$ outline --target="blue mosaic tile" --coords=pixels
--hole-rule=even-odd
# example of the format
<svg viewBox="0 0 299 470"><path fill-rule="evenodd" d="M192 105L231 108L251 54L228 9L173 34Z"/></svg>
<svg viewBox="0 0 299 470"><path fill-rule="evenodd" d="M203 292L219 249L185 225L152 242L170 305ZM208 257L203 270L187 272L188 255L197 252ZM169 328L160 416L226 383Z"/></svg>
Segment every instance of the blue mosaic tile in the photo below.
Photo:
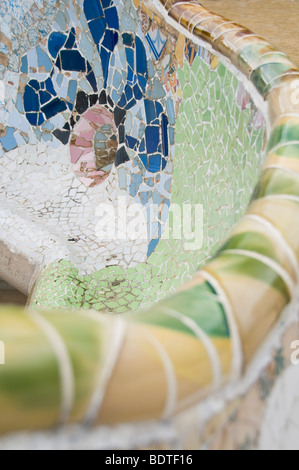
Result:
<svg viewBox="0 0 299 470"><path fill-rule="evenodd" d="M62 75L64 74L58 74L56 77L56 85L58 85L59 89L62 85L64 76Z"/></svg>
<svg viewBox="0 0 299 470"><path fill-rule="evenodd" d="M136 30L136 24L133 17L127 12L125 11L123 11L121 19L121 24L124 30L127 31L135 32Z"/></svg>
<svg viewBox="0 0 299 470"><path fill-rule="evenodd" d="M74 103L76 95L77 87L77 82L74 80L70 80L68 88L68 96L71 103Z"/></svg>
<svg viewBox="0 0 299 470"><path fill-rule="evenodd" d="M14 52L18 52L20 45L19 39L15 37L13 38L12 39L12 51Z"/></svg>
<svg viewBox="0 0 299 470"><path fill-rule="evenodd" d="M107 29L106 28L102 43L102 46L109 50L112 53L118 41L118 33L114 31Z"/></svg>
<svg viewBox="0 0 299 470"><path fill-rule="evenodd" d="M169 177L164 184L165 189L169 192L170 192L171 188L171 178Z"/></svg>
<svg viewBox="0 0 299 470"><path fill-rule="evenodd" d="M169 151L168 142L168 120L165 114L163 112L162 116L161 123L162 145L163 156L168 156Z"/></svg>
<svg viewBox="0 0 299 470"><path fill-rule="evenodd" d="M64 46L67 49L72 49L74 47L75 43L75 30L73 27L70 32L67 40Z"/></svg>
<svg viewBox="0 0 299 470"><path fill-rule="evenodd" d="M127 187L126 175L127 175L125 168L121 167L119 167L118 172L119 185L120 189L126 189Z"/></svg>
<svg viewBox="0 0 299 470"><path fill-rule="evenodd" d="M116 7L113 7L105 9L105 15L107 22L107 26L110 28L117 30L119 29L119 25L118 16L117 12Z"/></svg>
<svg viewBox="0 0 299 470"><path fill-rule="evenodd" d="M49 5L45 7L45 16L47 17L48 21L52 23L54 21L56 13L56 8Z"/></svg>
<svg viewBox="0 0 299 470"><path fill-rule="evenodd" d="M41 109L46 117L48 119L63 111L67 109L65 102L64 102L58 98L54 98L51 102L41 107Z"/></svg>
<svg viewBox="0 0 299 470"><path fill-rule="evenodd" d="M67 145L82 115L99 103L110 111L118 132L114 163L100 166L109 173L113 164L117 167L119 187L127 192L146 208L154 202L161 205L161 213L155 215L158 220L166 217L169 205L166 198L172 183L161 176L165 170L174 136L175 108L173 99L164 86L163 78L156 75L153 60L162 55L167 37L151 28L145 32L141 29L135 8L124 9L124 0L86 0L82 2L83 10L75 11L72 6L61 0L56 8L56 3L48 0L46 6L41 2L42 13L35 7L35 18L28 12L26 31L19 21L14 21L14 28L21 31L22 37L20 41L24 52L21 56L20 64L24 82L23 86L24 92L17 94L16 105L17 114L12 112L10 124L18 129L13 135L18 146L25 140L35 144L39 141L49 142L57 149L61 144ZM98 151L105 150L105 135L95 134L93 145ZM148 225L157 236L161 231L161 225L157 221L153 224L148 213ZM149 248L150 254L155 247L151 241Z"/></svg>
<svg viewBox="0 0 299 470"><path fill-rule="evenodd" d="M19 70L19 58L17 54L15 54L10 56L8 66L9 69L15 72L18 72Z"/></svg>
<svg viewBox="0 0 299 470"><path fill-rule="evenodd" d="M9 51L6 45L1 42L0 43L0 52L4 54L7 54Z"/></svg>
<svg viewBox="0 0 299 470"><path fill-rule="evenodd" d="M30 81L29 83L26 87L24 95L24 103L25 111L28 112L34 111L38 111L39 107L39 103L38 96L36 92L32 87Z"/></svg>
<svg viewBox="0 0 299 470"><path fill-rule="evenodd" d="M32 46L36 45L37 42L39 38L39 36L37 31L34 26L33 28L28 29L28 36L31 47Z"/></svg>
<svg viewBox="0 0 299 470"><path fill-rule="evenodd" d="M62 50L59 55L61 66L58 67L64 69L62 70L71 71L78 71L76 72L86 71L86 63L79 51L75 50Z"/></svg>
<svg viewBox="0 0 299 470"><path fill-rule="evenodd" d="M147 69L147 65L146 54L144 46L141 40L137 35L135 40L136 46L136 60L137 64L136 68L138 73L145 76L146 79L148 75Z"/></svg>
<svg viewBox="0 0 299 470"><path fill-rule="evenodd" d="M53 82L52 82L51 78L49 78L45 81L45 85L48 92L54 96L56 96L56 94L55 90L53 86Z"/></svg>
<svg viewBox="0 0 299 470"><path fill-rule="evenodd" d="M9 151L12 150L18 146L17 142L14 136L15 130L15 128L11 127L6 127L5 132L5 136L1 137L0 136L0 141L5 151Z"/></svg>
<svg viewBox="0 0 299 470"><path fill-rule="evenodd" d="M150 124L156 117L156 111L155 106L153 101L146 99L144 101L145 105L145 109L146 115L147 124Z"/></svg>
<svg viewBox="0 0 299 470"><path fill-rule="evenodd" d="M141 123L138 131L138 135L139 139L141 139L144 141L143 137L145 132L145 128L146 128L145 124ZM142 116L139 118L142 119ZM145 150L145 145L144 148ZM141 151L143 151L142 149Z"/></svg>
<svg viewBox="0 0 299 470"><path fill-rule="evenodd" d="M121 164L126 162L130 160L126 150L124 146L123 146L118 149L115 160L115 165L118 166Z"/></svg>
<svg viewBox="0 0 299 470"><path fill-rule="evenodd" d="M44 68L45 72L50 72L52 68L53 65L46 52L42 50L38 45L36 49L37 54L38 66Z"/></svg>
<svg viewBox="0 0 299 470"><path fill-rule="evenodd" d="M145 150L145 140L144 137L141 141L140 145L139 146L139 150L140 152L144 152Z"/></svg>
<svg viewBox="0 0 299 470"><path fill-rule="evenodd" d="M156 154L149 157L148 156L148 161L149 161L147 169L151 172L157 172L164 169L166 165L166 162L164 158L162 158L160 154Z"/></svg>
<svg viewBox="0 0 299 470"><path fill-rule="evenodd" d="M43 19L43 15L42 14L34 4L31 9L31 14L34 21L34 22L38 22L36 21Z"/></svg>
<svg viewBox="0 0 299 470"><path fill-rule="evenodd" d="M91 62L93 59L93 55L94 49L92 44L87 34L86 34L83 30L81 34L80 45L80 49L88 61Z"/></svg>
<svg viewBox="0 0 299 470"><path fill-rule="evenodd" d="M88 21L99 17L103 17L104 13L100 1L96 0L84 0L83 6L85 15Z"/></svg>
<svg viewBox="0 0 299 470"><path fill-rule="evenodd" d="M26 29L28 29L34 22L34 21L30 13L28 12L24 15L23 19L23 23Z"/></svg>
<svg viewBox="0 0 299 470"><path fill-rule="evenodd" d="M124 33L122 34L123 44L130 47L133 47L134 39L133 35L129 33Z"/></svg>
<svg viewBox="0 0 299 470"><path fill-rule="evenodd" d="M152 178L147 178L146 180L145 178L145 182L149 187L153 187L154 185L154 179Z"/></svg>
<svg viewBox="0 0 299 470"><path fill-rule="evenodd" d="M21 72L24 73L28 73L28 61L27 56L21 58Z"/></svg>
<svg viewBox="0 0 299 470"><path fill-rule="evenodd" d="M59 32L54 32L49 36L48 43L48 47L49 51L53 58L56 58L59 52L64 45L67 39L67 35L64 34Z"/></svg>
<svg viewBox="0 0 299 470"><path fill-rule="evenodd" d="M105 31L106 23L104 18L98 18L94 20L93 20L88 23L89 28L93 38L95 44L99 44L100 41L103 36Z"/></svg>
<svg viewBox="0 0 299 470"><path fill-rule="evenodd" d="M50 131L54 129L53 123L52 125L50 122L46 122L42 125L42 129L46 129Z"/></svg>
<svg viewBox="0 0 299 470"><path fill-rule="evenodd" d="M158 79L156 77L149 88L148 95L148 97L154 100L156 100L164 98L166 95L166 93L162 85Z"/></svg>
<svg viewBox="0 0 299 470"><path fill-rule="evenodd" d="M154 250L157 246L159 242L159 239L154 239L149 243L148 248L147 256L150 257L150 256Z"/></svg>
<svg viewBox="0 0 299 470"><path fill-rule="evenodd" d="M41 90L39 94L39 96L40 104L42 105L50 101L52 97L52 96L49 92L42 90Z"/></svg>
<svg viewBox="0 0 299 470"><path fill-rule="evenodd" d="M113 78L113 86L118 89L121 83L122 76L121 75L118 71L115 71Z"/></svg>
<svg viewBox="0 0 299 470"><path fill-rule="evenodd" d="M19 93L18 93L16 101L16 107L19 112L19 113L23 113L24 112L23 101L22 95Z"/></svg>
<svg viewBox="0 0 299 470"><path fill-rule="evenodd" d="M167 40L167 38L162 34L158 28L156 29L152 29L147 33L146 38L149 44L155 58L157 61L161 56L162 52L166 44Z"/></svg>
<svg viewBox="0 0 299 470"><path fill-rule="evenodd" d="M109 67L109 63L111 55L105 48L101 48L100 55L102 63L103 74L104 80L104 87L106 87L107 83Z"/></svg>
<svg viewBox="0 0 299 470"><path fill-rule="evenodd" d="M65 16L62 11L59 10L57 13L55 20L58 26L59 27L63 30L65 30L67 26L67 22Z"/></svg>
<svg viewBox="0 0 299 470"><path fill-rule="evenodd" d="M51 28L49 24L46 20L43 20L39 22L37 28L38 26L38 30L42 37L47 36L51 30Z"/></svg>
<svg viewBox="0 0 299 470"><path fill-rule="evenodd" d="M11 22L12 31L14 36L20 36L24 31L24 29L20 22L18 21L14 18L12 18L12 24Z"/></svg>
<svg viewBox="0 0 299 470"><path fill-rule="evenodd" d="M136 151L137 150L137 146L138 142L137 139L134 138L130 136L126 135L126 145L130 148Z"/></svg>
<svg viewBox="0 0 299 470"><path fill-rule="evenodd" d="M159 131L159 127L157 126L147 126L145 132L146 143L147 153L149 154L157 152L159 142L160 138Z"/></svg>

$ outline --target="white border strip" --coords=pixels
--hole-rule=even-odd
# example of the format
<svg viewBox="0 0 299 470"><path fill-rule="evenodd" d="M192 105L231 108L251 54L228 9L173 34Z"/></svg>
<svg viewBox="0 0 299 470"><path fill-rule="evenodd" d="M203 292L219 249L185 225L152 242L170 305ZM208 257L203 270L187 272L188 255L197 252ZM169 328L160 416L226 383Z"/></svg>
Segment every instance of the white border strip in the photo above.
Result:
<svg viewBox="0 0 299 470"><path fill-rule="evenodd" d="M232 28L228 30L224 31L223 31L213 38L213 42L220 38L221 36L235 31L239 31L243 29L243 28L239 26L233 22L231 22L232 26Z"/></svg>
<svg viewBox="0 0 299 470"><path fill-rule="evenodd" d="M230 249L226 250L222 250L221 253L222 254L239 255L254 259L264 264L274 271L282 278L286 285L289 291L291 297L293 297L295 290L295 284L291 277L284 268L283 268L275 261L270 258L259 253L254 252L249 250L237 249Z"/></svg>
<svg viewBox="0 0 299 470"><path fill-rule="evenodd" d="M249 37L258 38L261 40L257 43L254 44L260 44L262 41L265 45L266 42L268 46L270 44L266 41L267 40L262 38L256 33L251 31L245 34L244 35L234 39L234 45L235 45L240 41L244 39L246 39ZM247 64L251 69L251 64L247 63ZM244 28L245 29L246 29L245 25ZM248 31L250 31L249 29ZM244 47L246 47L245 45ZM241 53L241 50L240 51Z"/></svg>
<svg viewBox="0 0 299 470"><path fill-rule="evenodd" d="M216 278L209 273L205 269L198 272L205 280L209 282L218 294L218 300L222 303L226 316L229 326L231 336L232 346L232 362L230 378L231 380L236 381L240 378L242 373L243 357L243 353L241 341L236 320L233 313L231 305L224 290Z"/></svg>
<svg viewBox="0 0 299 470"><path fill-rule="evenodd" d="M174 413L176 408L177 402L177 394L178 396L177 387L177 382L175 370L171 360L168 354L163 346L159 340L145 327L144 331L146 335L149 342L156 350L162 362L165 373L167 385L167 395L165 405L161 418L164 419L171 417Z"/></svg>
<svg viewBox="0 0 299 470"><path fill-rule="evenodd" d="M72 363L66 346L63 340L52 324L47 321L44 317L36 312L30 311L25 312L30 318L42 331L48 340L52 347L58 362L58 364L61 382L61 396L60 417L59 424L62 424L66 422L71 412L74 403L75 385Z"/></svg>
<svg viewBox="0 0 299 470"><path fill-rule="evenodd" d="M283 171L288 173L291 174L299 179L299 173L290 168L282 166L282 165L278 163L276 164L268 164L268 165L265 163L260 170L265 171L269 169L274 169ZM286 158L288 158L287 156Z"/></svg>
<svg viewBox="0 0 299 470"><path fill-rule="evenodd" d="M205 20L208 19L213 19L218 17L219 16L210 12L211 16L204 18L202 18L202 14L205 12L200 12L198 13L192 17L192 23L190 22L188 26L188 31L194 34L194 29ZM198 17L200 20L199 22L197 19ZM190 24L191 26L192 29L190 29Z"/></svg>
<svg viewBox="0 0 299 470"><path fill-rule="evenodd" d="M271 80L269 84L270 84L271 89L279 88L281 86L281 82L279 82L275 87L275 83L273 86L272 83L279 78L285 77L294 76L298 77L299 73L298 70L292 70L290 71L286 71L282 74L275 77ZM296 67L296 64L295 64L292 62L291 61L290 68L292 63L293 65L291 66Z"/></svg>
<svg viewBox="0 0 299 470"><path fill-rule="evenodd" d="M177 2L172 4L168 10L167 10L169 15L170 14L171 10L177 6L186 5L184 6L191 7L197 6L199 5L195 2L189 2L179 1Z"/></svg>
<svg viewBox="0 0 299 470"><path fill-rule="evenodd" d="M108 349L107 355L104 360L100 360L100 369L94 392L91 398L85 417L83 421L86 426L91 426L98 416L105 397L107 388L118 360L123 345L127 327L127 322L121 317L112 318L113 323L112 332L110 335L109 339L111 343ZM94 320L105 328L105 324L100 319L99 315L87 311L84 315Z"/></svg>
<svg viewBox="0 0 299 470"><path fill-rule="evenodd" d="M278 50L272 50L274 51L270 51L263 54L259 56L260 59L268 56L272 57L270 56L274 55L279 55L283 56L283 57L288 59L287 55L283 52ZM275 47L270 44L268 44L272 47ZM274 62L270 62L268 63L272 63ZM266 61L265 65L267 63Z"/></svg>
<svg viewBox="0 0 299 470"><path fill-rule="evenodd" d="M243 219L249 219L254 220L264 226L270 233L277 243L277 244L282 246L282 248L286 255L296 274L298 283L299 279L299 268L297 258L295 253L283 236L279 230L269 221L262 216L253 214L245 214Z"/></svg>
<svg viewBox="0 0 299 470"><path fill-rule="evenodd" d="M280 148L289 146L294 145L299 145L299 140L293 140L291 141L287 141L281 142L276 145L267 151L267 154L270 155L280 149ZM280 116L276 119L276 123L277 122L280 120ZM283 157L283 155L278 155L278 157ZM279 124L276 124L276 126L279 126ZM273 132L275 128L274 126L273 130Z"/></svg>
<svg viewBox="0 0 299 470"><path fill-rule="evenodd" d="M162 312L168 315L177 319L186 326L195 334L197 338L204 346L206 350L210 360L212 368L214 381L213 388L216 389L221 385L222 381L222 369L217 350L213 343L209 337L196 323L196 322L187 316L180 313L175 310L165 307L163 307Z"/></svg>
<svg viewBox="0 0 299 470"><path fill-rule="evenodd" d="M212 32L213 35L217 29L224 26L224 25L231 24L237 24L232 21L227 21L229 20L225 21L221 24L217 25ZM217 39L219 36L218 34ZM229 31L231 31L230 29Z"/></svg>
<svg viewBox="0 0 299 470"><path fill-rule="evenodd" d="M193 22L190 21L189 25L188 25L188 31L192 33L193 34L195 34L194 31L200 25L206 21L214 19L219 17L218 15L211 13L211 16L202 17L205 12L201 12L198 14L194 15L194 16L192 19ZM194 21L195 16L196 17L198 16L201 18L199 22L197 19L195 23ZM189 28L189 26L190 24L192 27L192 29ZM218 25L221 26L223 25ZM199 16L200 15L202 16Z"/></svg>
<svg viewBox="0 0 299 470"><path fill-rule="evenodd" d="M282 113L278 116L277 120L279 120L286 117L299 118L299 113L297 112L285 112L287 113ZM275 124L274 122L273 129L275 128ZM294 87L293 91L295 89ZM296 81L297 82L298 78Z"/></svg>
<svg viewBox="0 0 299 470"><path fill-rule="evenodd" d="M254 200L255 201L271 199L284 199L299 203L299 196L292 195L286 194L271 194L264 196Z"/></svg>
<svg viewBox="0 0 299 470"><path fill-rule="evenodd" d="M172 4L168 10L166 11L169 12L176 6L186 5L187 6L202 6L198 4L197 1L189 1L187 2L183 1L179 1L177 2ZM165 5L166 5L165 3L164 7L165 9Z"/></svg>

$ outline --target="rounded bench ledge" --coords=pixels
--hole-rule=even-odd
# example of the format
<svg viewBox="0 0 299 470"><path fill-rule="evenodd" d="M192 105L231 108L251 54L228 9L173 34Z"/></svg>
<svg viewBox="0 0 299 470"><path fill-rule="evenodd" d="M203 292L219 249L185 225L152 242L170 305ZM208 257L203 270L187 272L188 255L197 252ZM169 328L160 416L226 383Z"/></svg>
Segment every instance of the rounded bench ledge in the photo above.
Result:
<svg viewBox="0 0 299 470"><path fill-rule="evenodd" d="M299 225L299 106L293 100L294 83L298 80L299 72L288 59L268 46L266 42L239 26L231 24L216 15L212 15L196 3L166 2L162 17L167 18L167 10L181 33L207 41L246 75L269 105L269 119L272 127L261 178L245 217L213 260L176 294L160 302L142 315L133 314L112 318L92 312L39 312L2 308L0 313L6 356L12 359L1 372L0 404L3 409L0 432L8 432L18 429L50 427L59 422L83 420L86 424L108 423L149 418L166 418L205 397L228 381L238 380L294 295L298 282L299 245L296 229ZM18 374L18 390L10 384L11 373ZM9 404L4 396L9 391L12 397ZM27 341L31 348L23 349ZM154 5L160 9L160 4L155 0ZM29 377L32 387L27 388ZM39 363L32 360L39 356ZM25 399L27 407L21 406Z"/></svg>
<svg viewBox="0 0 299 470"><path fill-rule="evenodd" d="M18 253L14 251L10 248L4 242L0 241L0 257L1 261L0 268L0 279L2 279L25 295L28 295L30 292L37 268L37 266L34 262L30 261L22 254Z"/></svg>

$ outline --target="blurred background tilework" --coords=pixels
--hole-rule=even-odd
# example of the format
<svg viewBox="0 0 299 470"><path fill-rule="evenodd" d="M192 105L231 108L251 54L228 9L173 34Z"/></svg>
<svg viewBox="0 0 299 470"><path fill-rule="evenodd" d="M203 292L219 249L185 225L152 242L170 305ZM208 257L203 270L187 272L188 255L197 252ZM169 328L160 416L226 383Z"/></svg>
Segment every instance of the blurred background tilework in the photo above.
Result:
<svg viewBox="0 0 299 470"><path fill-rule="evenodd" d="M210 11L230 19L232 21L242 25L253 31L260 36L266 39L279 50L287 54L295 64L299 65L299 53L298 49L299 35L298 27L299 9L299 4L298 0L267 0L267 2L260 0L238 0L234 1L228 0L201 0L201 4Z"/></svg>

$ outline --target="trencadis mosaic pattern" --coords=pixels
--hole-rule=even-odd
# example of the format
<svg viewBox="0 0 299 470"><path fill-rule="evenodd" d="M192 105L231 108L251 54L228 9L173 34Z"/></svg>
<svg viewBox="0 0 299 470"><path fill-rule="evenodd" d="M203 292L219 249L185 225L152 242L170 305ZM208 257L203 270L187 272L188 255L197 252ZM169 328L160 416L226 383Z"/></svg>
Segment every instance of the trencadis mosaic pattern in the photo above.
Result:
<svg viewBox="0 0 299 470"><path fill-rule="evenodd" d="M71 163L81 182L88 187L103 182L109 174L114 163L116 167L130 161L126 173L120 172L120 189L125 189L133 198L139 193L139 202L147 208L154 203L159 203L160 211L155 222L149 220L147 256L151 254L157 243L167 216L169 200L164 192L169 192L170 183L162 171L168 174L167 164L173 148L174 130L166 114L166 101L173 122L175 105L171 97L166 98L166 93L156 77L150 55L156 52L155 41L148 32L149 45L147 52L144 45L145 38L143 32L137 35L138 18L135 9L130 6L122 15L124 4L119 5L119 13L112 1L104 3L97 1L83 1L80 12L76 16L72 6L69 11L63 1L55 17L54 30L50 33L49 26L40 33L45 39L45 46L37 36L33 44L38 44L21 57L21 76L15 101L16 109L7 123L19 123L18 128L7 126L3 127L1 141L3 150L8 151L18 147L18 142L54 142L49 148L56 147L59 141L66 145L70 144ZM42 9L43 16L35 6L26 15L25 24L36 11L47 19L48 10ZM17 22L11 33L16 34L16 28L22 29L26 26ZM119 24L119 14L123 20ZM128 154L131 150L131 161ZM75 187L72 194L77 192Z"/></svg>
<svg viewBox="0 0 299 470"><path fill-rule="evenodd" d="M12 216L15 230L23 224L25 234L38 232L39 244L32 242L25 248L39 256L43 253L46 266L41 275L33 301L44 306L68 306L111 310L134 309L143 301L143 284L151 283L152 301L165 296L157 275L170 271L168 292L180 281L190 277L194 268L218 249L216 256L172 296L167 297L139 314L109 316L93 311L47 310L43 312L1 309L2 335L11 364L0 376L1 432L53 426L57 422L107 423L150 418L167 418L207 396L227 382L237 382L273 326L278 325L281 314L294 297L298 279L298 255L297 230L299 222L298 199L298 105L293 101L294 83L299 73L286 56L277 52L263 40L244 29L208 12L196 3L165 2L165 9L155 0L153 4L99 2L97 12L88 13L82 3L60 3L56 14L63 23L48 32L43 45L55 72L67 75L64 91L72 80L84 83L73 101L68 94L59 96L54 78L52 96L42 107L42 83L50 77L29 77L29 61L27 72L16 77L25 83L15 95L24 108L21 121L27 125L29 142L20 148L3 149L6 168L3 172L5 225L3 231L7 240ZM115 200L120 190L146 209L160 194L158 215L147 217L147 229L158 236L138 245L136 240L117 257L119 246L109 246L110 268L90 252L97 249L90 228L99 201ZM195 203L207 200L210 213L205 225L211 240L201 253L183 254L179 241L177 251L163 239L162 226L168 219L168 209L176 202L182 205L186 200ZM263 147L264 121L261 112L254 104L252 84L266 103L266 117L270 130L261 175L245 215L227 239L226 232L241 214L234 209L240 200L246 206L249 200L243 185L254 186ZM68 210L78 222L81 206L87 207L82 233L70 232ZM1 143L14 142L22 132L7 121ZM13 166L23 162L21 183L11 191ZM94 48L92 58L81 50L81 27ZM67 57L80 56L76 79L64 67L71 67ZM222 53L238 68L238 72L210 52L209 44ZM26 85L39 107L25 110ZM35 209L30 191L34 186L43 202ZM106 32L96 37L92 24L107 23ZM26 168L39 160L39 171L31 171L26 188ZM49 131L49 143L43 136L44 119L54 125ZM61 113L46 117L52 100ZM51 178L53 212L46 188L49 174ZM77 206L61 203L61 194L67 195ZM49 50L49 38L56 31L53 53ZM123 120L116 121L115 111L123 109ZM115 65L122 55L125 59L124 69ZM207 39L207 48L199 46L198 37ZM45 227L49 207L49 212L57 213ZM8 112L15 112L13 98L7 107ZM185 30L192 31L192 42L184 36ZM26 208L28 216L22 219L20 207ZM125 73L119 84L114 75ZM118 130L116 142L113 136L114 125ZM165 264L170 259L175 261L175 267ZM84 95L86 107L79 109ZM11 370L19 382L11 381ZM220 249L218 244L222 237L226 239ZM11 72L7 61L5 76ZM144 115L139 119L138 112L144 108ZM31 74L46 72L32 69ZM88 242L81 240L83 232ZM69 133L69 141L62 141Z"/></svg>
<svg viewBox="0 0 299 470"><path fill-rule="evenodd" d="M16 104L8 123L19 122L19 129L6 126L2 145L6 145L8 132L15 140L20 131L25 139L34 141L10 150L2 161L6 198L24 205L31 220L43 218L50 234L39 235L40 254L52 250L45 260L65 258L65 262L54 262L45 272L38 286L34 302L42 306L69 306L102 309L119 312L147 305L168 294L190 277L214 252L245 210L258 173L263 145L264 120L240 81L211 53L187 40L166 25L161 29L159 17L152 18L146 7L132 5L128 2L116 4L86 1L76 13L62 2L53 26L45 39L20 58L21 75ZM145 209L148 232L137 240L102 240L99 235L98 206L108 200L118 209L118 196L127 195L127 204L137 203ZM192 208L202 203L203 233L192 251L186 247L186 239L163 239L164 228L168 221L169 208L180 206L181 212L188 202ZM30 158L25 158L22 166L28 176L17 185L11 171L4 170L25 153L30 151ZM41 167L48 181L32 186L32 180ZM51 241L53 236L61 242L57 248ZM7 229L7 239L14 235Z"/></svg>

